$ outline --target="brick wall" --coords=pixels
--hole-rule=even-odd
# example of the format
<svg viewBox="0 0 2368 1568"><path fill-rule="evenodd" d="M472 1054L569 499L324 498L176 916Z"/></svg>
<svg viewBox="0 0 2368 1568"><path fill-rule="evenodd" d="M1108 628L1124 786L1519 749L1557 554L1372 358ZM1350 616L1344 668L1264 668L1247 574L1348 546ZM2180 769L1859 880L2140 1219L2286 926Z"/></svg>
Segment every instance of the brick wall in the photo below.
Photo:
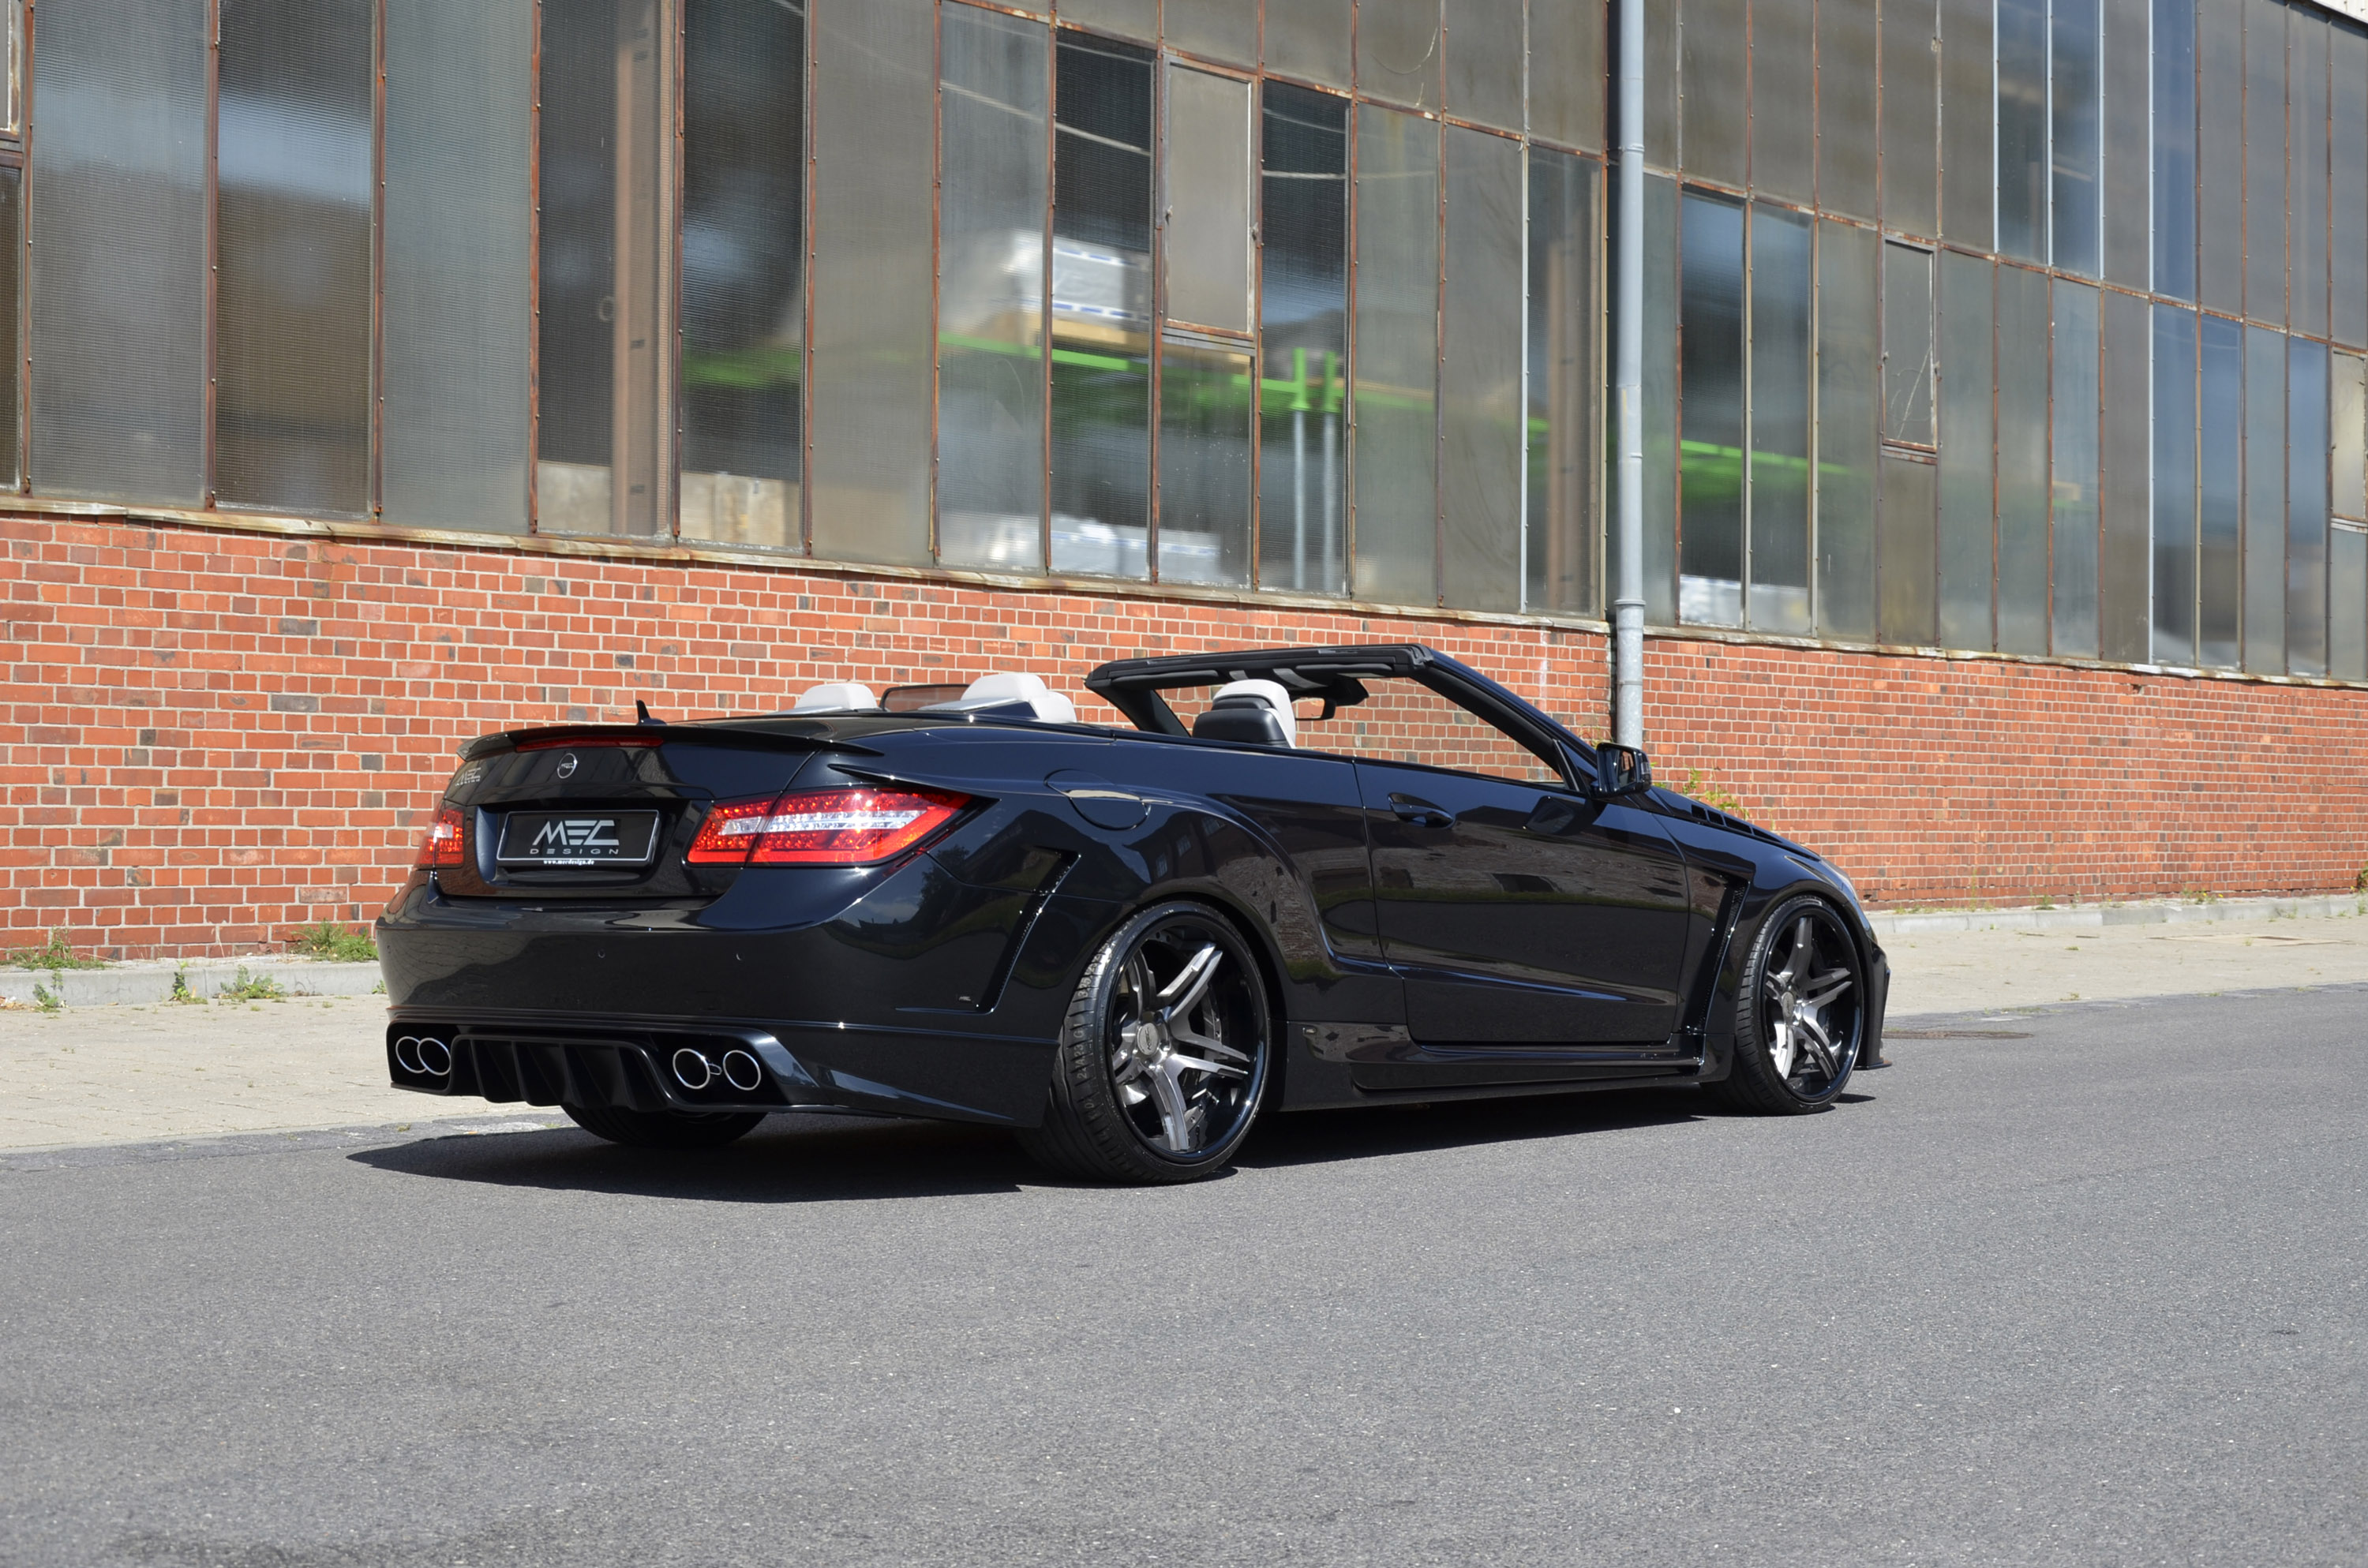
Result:
<svg viewBox="0 0 2368 1568"><path fill-rule="evenodd" d="M368 920L401 877L458 744L486 729L526 722L630 718L636 698L668 718L777 708L824 678L886 685L966 677L994 667L1033 668L1083 699L1077 677L1105 658L1245 643L1418 640L1445 649L1598 733L1609 697L1602 636L1531 625L985 588L788 569L254 532L165 522L3 517L8 661L0 947L31 946L60 926L76 948L120 957L221 954L275 945L301 922ZM2347 888L2368 856L2368 691L1659 638L1648 642L1648 739L1662 778L1734 795L1755 820L1820 846L1883 903Z"/></svg>

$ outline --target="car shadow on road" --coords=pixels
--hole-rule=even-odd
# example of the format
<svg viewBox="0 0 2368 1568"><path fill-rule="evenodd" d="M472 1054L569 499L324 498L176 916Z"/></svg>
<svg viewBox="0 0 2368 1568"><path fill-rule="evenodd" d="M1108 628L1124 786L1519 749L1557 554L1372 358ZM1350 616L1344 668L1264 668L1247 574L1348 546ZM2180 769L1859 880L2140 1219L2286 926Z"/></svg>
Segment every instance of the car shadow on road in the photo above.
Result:
<svg viewBox="0 0 2368 1568"><path fill-rule="evenodd" d="M1378 1107L1299 1113L1273 1118L1257 1131L1236 1163L1251 1169L1278 1168L1678 1124L1702 1119L1708 1108L1698 1092L1642 1090L1441 1102L1426 1106Z"/></svg>

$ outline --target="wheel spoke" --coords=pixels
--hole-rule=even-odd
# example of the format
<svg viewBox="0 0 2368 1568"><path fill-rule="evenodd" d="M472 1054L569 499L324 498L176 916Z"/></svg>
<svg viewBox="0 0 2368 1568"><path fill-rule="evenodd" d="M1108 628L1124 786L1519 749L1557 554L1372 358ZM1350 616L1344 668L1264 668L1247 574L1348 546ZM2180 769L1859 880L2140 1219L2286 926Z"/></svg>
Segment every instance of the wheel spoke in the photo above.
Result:
<svg viewBox="0 0 2368 1568"><path fill-rule="evenodd" d="M1771 1029L1770 1059L1779 1077L1789 1077L1795 1053L1792 1027L1780 1019Z"/></svg>
<svg viewBox="0 0 2368 1568"><path fill-rule="evenodd" d="M1157 994L1155 1005L1163 1018L1174 1018L1190 1013L1201 999L1223 960L1223 952L1214 943L1207 944L1189 960L1172 982Z"/></svg>
<svg viewBox="0 0 2368 1568"><path fill-rule="evenodd" d="M1191 1108L1175 1074L1162 1065L1164 1069L1148 1073L1146 1080L1161 1119L1166 1144L1171 1153L1188 1153L1192 1146Z"/></svg>
<svg viewBox="0 0 2368 1568"><path fill-rule="evenodd" d="M1139 1024L1148 1019L1151 1014L1153 991L1148 963L1140 950L1129 958L1123 971L1133 999L1133 1014L1134 1021Z"/></svg>
<svg viewBox="0 0 2368 1568"><path fill-rule="evenodd" d="M1220 1056L1247 1065L1252 1060L1248 1055L1207 1035L1180 1025L1170 1025L1167 1032L1172 1040L1193 1047L1203 1054Z"/></svg>
<svg viewBox="0 0 2368 1568"><path fill-rule="evenodd" d="M1171 1052L1166 1061L1178 1068L1233 1077L1246 1077L1247 1074L1244 1068Z"/></svg>
<svg viewBox="0 0 2368 1568"><path fill-rule="evenodd" d="M1839 1071L1836 1054L1821 1021L1804 1013L1796 1019L1796 1025L1810 1053L1816 1058L1820 1068L1830 1077Z"/></svg>
<svg viewBox="0 0 2368 1568"><path fill-rule="evenodd" d="M1807 982L1800 1001L1802 1006L1821 1008L1846 994L1855 982L1847 970L1835 970L1813 977Z"/></svg>

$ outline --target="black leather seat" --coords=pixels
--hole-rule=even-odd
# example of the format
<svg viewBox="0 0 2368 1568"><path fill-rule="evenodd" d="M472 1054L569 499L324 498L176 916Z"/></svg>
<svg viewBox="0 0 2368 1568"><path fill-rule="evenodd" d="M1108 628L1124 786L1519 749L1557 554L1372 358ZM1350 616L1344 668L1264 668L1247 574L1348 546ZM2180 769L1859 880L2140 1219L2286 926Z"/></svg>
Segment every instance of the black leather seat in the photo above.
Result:
<svg viewBox="0 0 2368 1568"><path fill-rule="evenodd" d="M1290 741L1270 704L1258 697L1220 698L1193 722L1192 733L1195 738L1288 748Z"/></svg>

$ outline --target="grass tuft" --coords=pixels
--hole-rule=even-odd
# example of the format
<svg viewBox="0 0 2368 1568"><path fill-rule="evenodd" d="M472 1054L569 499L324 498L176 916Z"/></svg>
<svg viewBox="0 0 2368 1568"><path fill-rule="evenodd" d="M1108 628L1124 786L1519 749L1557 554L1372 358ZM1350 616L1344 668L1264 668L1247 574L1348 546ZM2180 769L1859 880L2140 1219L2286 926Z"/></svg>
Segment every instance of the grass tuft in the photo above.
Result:
<svg viewBox="0 0 2368 1568"><path fill-rule="evenodd" d="M283 1000L288 994L278 983L268 975L251 975L243 964L237 968L233 981L217 989L217 997L233 1002L240 1001Z"/></svg>
<svg viewBox="0 0 2368 1568"><path fill-rule="evenodd" d="M352 962L376 961L380 954L368 930L324 921L315 925L299 927L290 934L287 946L291 952L307 958Z"/></svg>
<svg viewBox="0 0 2368 1568"><path fill-rule="evenodd" d="M17 967L55 971L69 970L94 970L107 967L106 960L77 956L67 942L64 927L51 929L47 945L41 948L19 949L8 953L5 961Z"/></svg>

